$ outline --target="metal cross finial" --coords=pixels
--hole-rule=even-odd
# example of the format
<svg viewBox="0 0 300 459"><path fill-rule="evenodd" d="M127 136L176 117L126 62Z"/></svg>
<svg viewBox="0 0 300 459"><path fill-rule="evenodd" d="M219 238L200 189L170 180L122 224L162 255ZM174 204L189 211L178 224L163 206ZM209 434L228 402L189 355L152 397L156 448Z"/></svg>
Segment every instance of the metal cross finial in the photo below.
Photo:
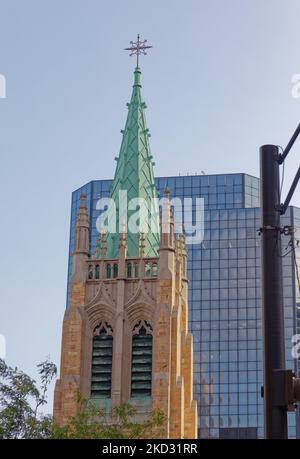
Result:
<svg viewBox="0 0 300 459"><path fill-rule="evenodd" d="M127 48L125 48L125 50L130 51L130 56L135 55L137 56L137 68L139 65L139 55L142 54L146 55L147 53L145 50L153 47L151 45L147 45L147 40L144 40L140 41L140 36L138 33L137 37L137 41L136 42L130 41L131 46Z"/></svg>

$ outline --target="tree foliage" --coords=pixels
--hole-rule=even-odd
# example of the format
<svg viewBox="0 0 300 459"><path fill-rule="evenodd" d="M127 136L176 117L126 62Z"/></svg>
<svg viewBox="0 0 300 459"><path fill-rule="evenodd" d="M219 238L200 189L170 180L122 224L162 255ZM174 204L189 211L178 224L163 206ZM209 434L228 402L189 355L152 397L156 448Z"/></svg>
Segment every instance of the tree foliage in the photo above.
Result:
<svg viewBox="0 0 300 459"><path fill-rule="evenodd" d="M53 425L52 438L82 439L127 439L154 438L160 431L164 423L165 416L159 410L152 412L145 421L136 422L135 418L137 411L135 407L128 403L123 404L114 408L110 416L103 410L97 408L89 401L79 396L79 400L80 408L78 413L74 416L69 418L67 424L61 427Z"/></svg>
<svg viewBox="0 0 300 459"><path fill-rule="evenodd" d="M52 427L51 417L38 412L40 408L47 403L47 392L49 385L56 374L56 366L48 360L41 363L37 366L40 379L39 387L34 379L16 368L9 367L4 360L0 359L0 439L27 438L48 438L51 433Z"/></svg>
<svg viewBox="0 0 300 459"><path fill-rule="evenodd" d="M165 417L159 410L152 412L145 421L137 422L137 412L135 407L127 403L114 408L111 414L107 414L104 410L98 408L90 401L78 395L79 410L76 415L68 419L67 423L63 426L56 425L50 415L43 414L39 411L47 402L47 393L51 382L57 373L56 366L47 359L37 366L40 379L39 384L25 373L17 368L10 367L0 358L0 439L18 439L47 438L70 439L127 439L152 438L158 436L164 423Z"/></svg>

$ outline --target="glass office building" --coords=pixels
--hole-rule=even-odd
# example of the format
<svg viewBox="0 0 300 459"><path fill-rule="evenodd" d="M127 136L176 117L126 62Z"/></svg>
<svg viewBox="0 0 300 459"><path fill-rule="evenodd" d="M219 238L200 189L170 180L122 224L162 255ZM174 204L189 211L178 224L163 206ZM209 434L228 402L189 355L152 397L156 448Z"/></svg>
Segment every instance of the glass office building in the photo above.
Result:
<svg viewBox="0 0 300 459"><path fill-rule="evenodd" d="M199 428L199 438L263 438L263 402L261 397L262 375L262 321L260 267L260 238L258 231L260 224L259 193L259 179L245 174L224 174L168 177L156 178L157 187L161 194L166 186L170 188L172 197L193 197L192 212L186 212L187 219L193 218L196 197L204 198L204 239L201 244L188 246L189 298L189 322L194 341L194 398L198 400ZM283 236L282 251L284 290L286 355L287 367L299 374L298 361L291 356L291 336L300 332L300 302L297 263L300 267L300 249L295 248L291 237ZM72 200L69 257L68 290L70 281L76 217L81 193L86 192L91 224L90 247L93 252L97 237L96 220L99 214L96 205L99 198L109 196L111 180L98 180L90 182L72 193ZM296 227L295 239L300 239L300 209L290 207L281 224ZM298 413L289 413L289 434L291 438L300 437Z"/></svg>

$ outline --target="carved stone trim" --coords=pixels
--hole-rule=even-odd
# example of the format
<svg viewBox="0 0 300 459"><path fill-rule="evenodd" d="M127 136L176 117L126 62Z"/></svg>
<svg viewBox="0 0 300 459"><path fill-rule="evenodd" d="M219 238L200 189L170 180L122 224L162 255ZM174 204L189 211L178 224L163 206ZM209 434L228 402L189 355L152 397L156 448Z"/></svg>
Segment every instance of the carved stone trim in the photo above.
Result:
<svg viewBox="0 0 300 459"><path fill-rule="evenodd" d="M86 311L90 326L90 329L93 330L99 323L99 321L105 321L112 324L112 326L114 326L115 320L115 312L112 307L106 304L105 304L100 303L93 306L89 307Z"/></svg>
<svg viewBox="0 0 300 459"><path fill-rule="evenodd" d="M113 330L111 326L107 322L103 321L102 321L94 328L93 335L94 336L99 336L103 328L108 336L113 336Z"/></svg>
<svg viewBox="0 0 300 459"><path fill-rule="evenodd" d="M85 306L86 309L89 309L90 307L99 303L105 303L109 305L115 305L115 301L103 282L101 282L97 291L93 299L87 304Z"/></svg>
<svg viewBox="0 0 300 459"><path fill-rule="evenodd" d="M139 283L133 295L125 305L124 309L125 309L129 308L132 304L139 303L143 303L155 306L156 302L151 297L147 291L143 282L144 281L139 281Z"/></svg>
<svg viewBox="0 0 300 459"><path fill-rule="evenodd" d="M146 331L146 334L149 335L153 336L153 330L151 324L149 323L145 320L140 320L134 327L132 331L132 336L140 334L139 333L141 328L144 327Z"/></svg>

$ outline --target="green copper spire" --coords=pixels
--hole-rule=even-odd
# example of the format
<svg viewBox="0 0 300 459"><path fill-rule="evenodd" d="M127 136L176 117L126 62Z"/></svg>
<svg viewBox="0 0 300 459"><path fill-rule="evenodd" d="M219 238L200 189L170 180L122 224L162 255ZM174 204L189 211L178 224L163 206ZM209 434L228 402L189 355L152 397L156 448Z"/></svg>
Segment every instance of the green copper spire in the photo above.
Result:
<svg viewBox="0 0 300 459"><path fill-rule="evenodd" d="M157 195L153 170L153 163L150 151L149 139L150 135L147 128L144 110L146 106L141 97L141 73L140 68L136 67L134 73L134 82L131 100L128 106L128 115L124 131L121 131L123 135L119 156L116 160L117 165L110 196L114 200L116 207L116 233L107 233L107 258L118 258L121 225L125 224L127 228L127 257L138 257L140 253L139 249L141 232L144 232L145 251L145 257L156 257L159 246L159 221L156 206L152 207ZM131 200L135 198L144 198L148 210L140 213L140 219L136 218L138 210L137 204ZM136 221L139 228L138 232L131 230L130 222ZM131 209L130 202L133 204Z"/></svg>

